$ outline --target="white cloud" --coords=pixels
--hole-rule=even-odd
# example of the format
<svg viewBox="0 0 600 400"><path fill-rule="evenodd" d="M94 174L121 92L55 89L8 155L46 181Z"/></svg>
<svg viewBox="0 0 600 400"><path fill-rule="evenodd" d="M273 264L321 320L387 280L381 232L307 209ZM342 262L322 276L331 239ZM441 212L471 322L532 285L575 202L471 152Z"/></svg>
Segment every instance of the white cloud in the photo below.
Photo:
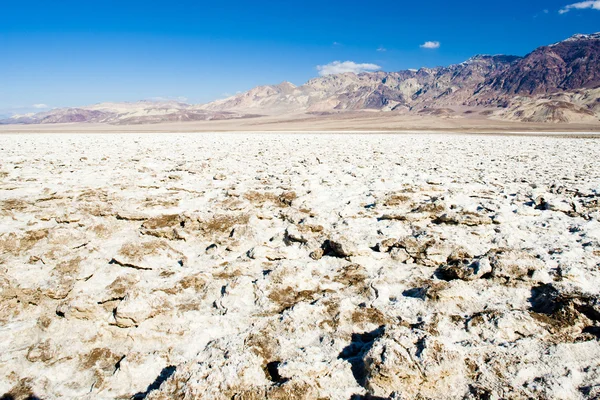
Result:
<svg viewBox="0 0 600 400"><path fill-rule="evenodd" d="M36 109L45 109L49 108L49 106L45 104L41 104L41 103L39 104L33 104L32 107Z"/></svg>
<svg viewBox="0 0 600 400"><path fill-rule="evenodd" d="M381 46L376 50L379 52L385 52L388 50L382 46Z"/></svg>
<svg viewBox="0 0 600 400"><path fill-rule="evenodd" d="M429 49L435 49L439 48L441 44L440 43L439 41L428 41L423 44L419 46L422 48Z"/></svg>
<svg viewBox="0 0 600 400"><path fill-rule="evenodd" d="M336 41L334 41L332 45L335 46L342 46L342 44Z"/></svg>
<svg viewBox="0 0 600 400"><path fill-rule="evenodd" d="M570 4L559 10L559 14L564 14L574 9L589 9L600 10L600 0L589 0L591 1L586 1Z"/></svg>
<svg viewBox="0 0 600 400"><path fill-rule="evenodd" d="M325 65L318 65L316 68L321 76L349 72L357 73L376 71L382 68L376 64L364 63L356 63L352 61L346 61L342 62L338 61L335 61Z"/></svg>

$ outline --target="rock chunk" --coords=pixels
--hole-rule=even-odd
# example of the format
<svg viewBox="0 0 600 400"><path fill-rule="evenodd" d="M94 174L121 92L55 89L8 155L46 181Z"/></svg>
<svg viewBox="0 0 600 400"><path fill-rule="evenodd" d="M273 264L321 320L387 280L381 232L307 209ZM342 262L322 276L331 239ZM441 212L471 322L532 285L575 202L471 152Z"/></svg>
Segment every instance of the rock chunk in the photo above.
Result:
<svg viewBox="0 0 600 400"><path fill-rule="evenodd" d="M520 280L532 278L536 272L544 269L544 264L541 260L522 250L504 249L494 249L487 254L491 267L493 276L497 278L503 278L509 280Z"/></svg>
<svg viewBox="0 0 600 400"><path fill-rule="evenodd" d="M141 323L148 319L153 317L168 308L166 295L161 292L156 292L152 294L145 293L139 290L132 290L126 294L124 298L119 304L114 314L116 325L123 328L137 327Z"/></svg>
<svg viewBox="0 0 600 400"><path fill-rule="evenodd" d="M377 338L363 357L364 362L365 386L373 396L384 398L389 397L391 387L397 393L401 393L408 398L436 398L442 393L449 398L462 398L468 391L468 382L464 360L460 353L451 349L441 341L421 332L417 333L407 328L402 327L395 329L386 328L384 333L381 337Z"/></svg>
<svg viewBox="0 0 600 400"><path fill-rule="evenodd" d="M337 235L325 241L322 247L325 255L335 257L343 258L365 254L365 250L359 248L357 244L346 237L341 235Z"/></svg>

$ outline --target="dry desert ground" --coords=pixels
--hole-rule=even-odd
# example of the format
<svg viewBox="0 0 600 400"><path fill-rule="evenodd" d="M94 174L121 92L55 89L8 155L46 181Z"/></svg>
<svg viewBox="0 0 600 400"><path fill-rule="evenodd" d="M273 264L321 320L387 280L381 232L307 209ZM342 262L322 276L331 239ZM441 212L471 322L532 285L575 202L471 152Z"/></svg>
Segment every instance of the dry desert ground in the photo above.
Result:
<svg viewBox="0 0 600 400"><path fill-rule="evenodd" d="M600 140L585 138L426 134L250 134L246 133L142 134L0 134L0 395L10 398L151 399L583 399L600 397Z"/></svg>
<svg viewBox="0 0 600 400"><path fill-rule="evenodd" d="M442 133L459 132L476 134L481 133L524 134L538 135L541 133L557 135L567 133L572 136L600 137L600 121L592 123L588 122L554 123L519 122L496 119L479 118L475 116L442 117L361 111L352 112L316 114L303 113L276 115L264 115L252 118L180 122L165 122L150 124L119 125L102 123L73 123L6 125L0 125L0 134L33 133L158 133L237 132L347 132L351 131L364 133L381 132L392 132L396 133L409 131L425 133L437 132Z"/></svg>

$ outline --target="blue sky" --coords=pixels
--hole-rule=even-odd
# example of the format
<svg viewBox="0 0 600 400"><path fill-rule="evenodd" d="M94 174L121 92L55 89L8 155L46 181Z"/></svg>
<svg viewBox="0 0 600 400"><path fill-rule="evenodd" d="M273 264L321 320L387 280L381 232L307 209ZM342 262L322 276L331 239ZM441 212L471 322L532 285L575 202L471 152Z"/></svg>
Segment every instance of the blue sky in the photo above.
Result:
<svg viewBox="0 0 600 400"><path fill-rule="evenodd" d="M205 102L257 86L287 80L299 85L320 74L316 66L324 66L334 61L373 64L386 71L458 63L478 53L524 55L539 46L562 40L576 33L600 32L600 1L552 0L522 0L450 2L446 0L377 2L324 0L290 1L141 1L3 0L0 24L0 115L42 110L43 106L54 107L85 105L105 101L131 101L156 98L181 98L194 103ZM337 70L326 67L320 73Z"/></svg>

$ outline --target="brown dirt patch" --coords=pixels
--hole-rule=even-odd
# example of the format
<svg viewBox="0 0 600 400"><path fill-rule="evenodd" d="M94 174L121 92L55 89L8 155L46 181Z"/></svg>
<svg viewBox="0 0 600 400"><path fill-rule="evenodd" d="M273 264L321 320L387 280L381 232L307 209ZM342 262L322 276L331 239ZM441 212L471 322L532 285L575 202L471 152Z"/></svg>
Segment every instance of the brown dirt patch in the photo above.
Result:
<svg viewBox="0 0 600 400"><path fill-rule="evenodd" d="M387 321L387 319L382 312L375 308L367 307L363 308L359 308L351 314L351 319L354 324L360 324L369 323L377 325L384 325Z"/></svg>
<svg viewBox="0 0 600 400"><path fill-rule="evenodd" d="M206 287L207 283L205 279L200 275L190 275L181 279L178 284L184 289L192 288L198 293L202 291Z"/></svg>
<svg viewBox="0 0 600 400"><path fill-rule="evenodd" d="M18 211L22 211L26 209L29 205L25 200L20 199L14 198L16 199L8 199L1 202L1 204L0 209L4 211L9 211L13 212Z"/></svg>
<svg viewBox="0 0 600 400"><path fill-rule="evenodd" d="M321 291L312 290L308 290L296 291L289 286L283 289L275 289L270 292L268 296L270 300L278 305L278 312L281 312L291 307L300 302L305 301L313 301L317 298Z"/></svg>
<svg viewBox="0 0 600 400"><path fill-rule="evenodd" d="M41 229L24 232L26 233L20 237L14 233L10 233L0 238L0 251L15 255L19 255L31 249L40 241L48 237L49 233L49 229Z"/></svg>
<svg viewBox="0 0 600 400"><path fill-rule="evenodd" d="M117 355L107 348L94 348L92 351L82 356L80 361L82 369L90 369L95 367L104 370L109 371L114 370L116 364L122 356Z"/></svg>
<svg viewBox="0 0 600 400"><path fill-rule="evenodd" d="M394 207L403 205L411 202L411 197L404 194L400 194L396 193L395 194L391 194L387 195L383 201L383 205L389 207Z"/></svg>
<svg viewBox="0 0 600 400"><path fill-rule="evenodd" d="M127 243L123 245L119 251L119 254L127 257L134 261L141 261L146 256L159 254L161 250L162 251L169 250L173 250L169 245L163 242L159 241L150 241L152 242L134 243Z"/></svg>
<svg viewBox="0 0 600 400"><path fill-rule="evenodd" d="M221 215L217 215L208 220L201 222L200 226L202 231L207 234L220 234L224 233L229 232L237 225L244 225L248 224L250 217L249 215L244 213L245 214L234 214L230 215L226 214Z"/></svg>
<svg viewBox="0 0 600 400"><path fill-rule="evenodd" d="M181 226L181 223L183 220L181 216L177 214L172 214L168 215L163 215L151 218L147 220L142 224L142 228L147 229L159 229L164 228Z"/></svg>
<svg viewBox="0 0 600 400"><path fill-rule="evenodd" d="M262 206L267 203L270 203L282 208L291 206L294 200L297 199L297 194L292 191L285 191L278 195L272 192L268 192L248 191L243 196L246 200L255 205Z"/></svg>

